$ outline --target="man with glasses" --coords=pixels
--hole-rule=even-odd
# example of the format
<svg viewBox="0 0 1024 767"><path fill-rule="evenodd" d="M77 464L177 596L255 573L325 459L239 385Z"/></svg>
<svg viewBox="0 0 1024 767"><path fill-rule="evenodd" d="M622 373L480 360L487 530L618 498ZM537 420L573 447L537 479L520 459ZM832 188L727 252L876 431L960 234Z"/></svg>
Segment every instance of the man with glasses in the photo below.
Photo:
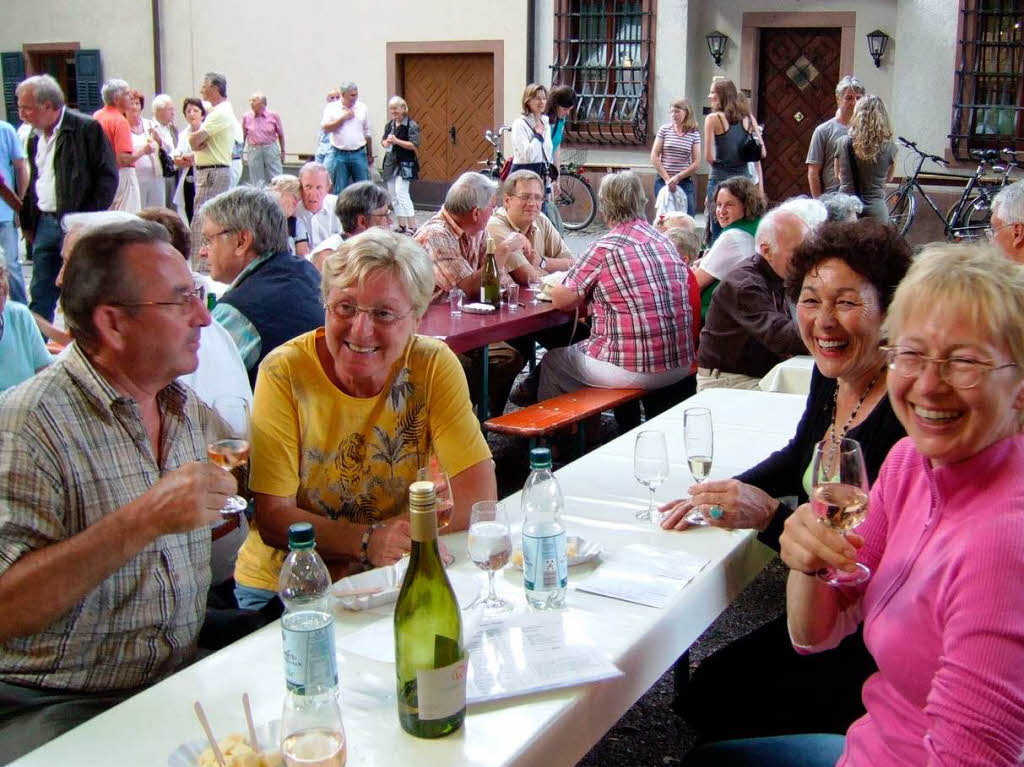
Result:
<svg viewBox="0 0 1024 767"><path fill-rule="evenodd" d="M1017 263L1024 264L1024 179L1008 186L999 192L992 201L990 224L987 230L987 234L992 243L998 246L1006 256Z"/></svg>
<svg viewBox="0 0 1024 767"><path fill-rule="evenodd" d="M220 519L220 509L237 488L233 476L205 460L206 443L218 436L213 412L175 378L196 368L200 329L211 321L188 268L159 224L137 220L102 226L80 238L68 263L61 302L75 344L53 365L0 397L0 590L0 762L5 763L59 735L193 661L210 581L210 525Z"/></svg>
<svg viewBox="0 0 1024 767"><path fill-rule="evenodd" d="M212 315L234 338L253 387L260 362L277 346L303 333L320 327L324 322L319 273L311 263L289 253L287 225L281 208L267 191L242 185L219 195L203 205L199 257L208 262L211 278L231 285L213 309Z"/></svg>
<svg viewBox="0 0 1024 767"><path fill-rule="evenodd" d="M499 243L514 233L520 233L528 240L528 247L521 252L529 263L527 270L528 277L523 284L537 280L552 272L569 270L574 261L573 254L552 223L540 210L544 199L544 186L540 176L529 170L518 170L508 175L503 185L503 206L495 210L487 225L487 232Z"/></svg>

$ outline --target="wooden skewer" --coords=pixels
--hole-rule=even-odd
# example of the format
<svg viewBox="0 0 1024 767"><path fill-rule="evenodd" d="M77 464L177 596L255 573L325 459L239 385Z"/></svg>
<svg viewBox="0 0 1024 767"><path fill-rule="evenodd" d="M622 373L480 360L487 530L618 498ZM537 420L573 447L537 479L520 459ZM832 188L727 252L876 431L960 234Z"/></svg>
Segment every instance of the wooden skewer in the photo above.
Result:
<svg viewBox="0 0 1024 767"><path fill-rule="evenodd" d="M242 700L244 711L248 729L251 749L252 748L259 757L262 753L256 734L248 693L243 693Z"/></svg>
<svg viewBox="0 0 1024 767"><path fill-rule="evenodd" d="M226 762L213 735L211 728L200 702L196 701L194 707L196 715L202 727L211 746L212 752L220 767L226 767Z"/></svg>

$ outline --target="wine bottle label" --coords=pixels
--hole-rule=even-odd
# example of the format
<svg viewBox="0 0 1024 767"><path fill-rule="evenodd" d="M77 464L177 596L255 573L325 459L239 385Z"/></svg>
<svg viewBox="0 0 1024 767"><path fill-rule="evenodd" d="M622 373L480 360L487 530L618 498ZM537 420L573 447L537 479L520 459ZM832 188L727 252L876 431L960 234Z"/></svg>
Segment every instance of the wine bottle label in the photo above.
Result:
<svg viewBox="0 0 1024 767"><path fill-rule="evenodd" d="M328 614L311 611L304 611L285 615L281 622L286 683L288 690L300 694L316 694L335 687L338 681L333 618Z"/></svg>
<svg viewBox="0 0 1024 767"><path fill-rule="evenodd" d="M466 705L466 690L468 659L464 658L443 668L427 670L418 670L416 674L418 703L418 717L422 720L433 720L448 717L464 709Z"/></svg>
<svg viewBox="0 0 1024 767"><path fill-rule="evenodd" d="M562 531L555 535L537 537L523 534L524 583L527 590L545 591L566 587L568 569L567 558L566 533Z"/></svg>

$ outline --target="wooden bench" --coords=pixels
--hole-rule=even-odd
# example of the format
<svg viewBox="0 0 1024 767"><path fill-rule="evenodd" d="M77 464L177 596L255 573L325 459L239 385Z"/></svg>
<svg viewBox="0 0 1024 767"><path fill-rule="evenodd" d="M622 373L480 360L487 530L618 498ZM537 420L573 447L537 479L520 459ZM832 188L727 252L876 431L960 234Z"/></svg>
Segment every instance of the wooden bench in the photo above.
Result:
<svg viewBox="0 0 1024 767"><path fill-rule="evenodd" d="M487 431L529 439L531 448L535 446L537 438L546 437L559 430L576 424L590 417L623 404L637 400L647 394L646 390L637 388L619 389L584 388L573 392L564 394L529 406L515 412L489 419L483 425ZM585 431L581 427L578 431L578 445L581 456L585 451Z"/></svg>

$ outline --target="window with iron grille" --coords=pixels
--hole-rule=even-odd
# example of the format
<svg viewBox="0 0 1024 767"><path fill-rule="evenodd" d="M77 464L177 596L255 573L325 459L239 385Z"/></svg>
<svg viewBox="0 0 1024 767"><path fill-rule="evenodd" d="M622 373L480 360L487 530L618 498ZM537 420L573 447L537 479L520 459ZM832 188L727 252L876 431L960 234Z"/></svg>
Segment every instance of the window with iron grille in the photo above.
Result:
<svg viewBox="0 0 1024 767"><path fill-rule="evenodd" d="M966 159L971 149L1012 147L1019 150L1024 149L1024 4L1019 0L962 0L951 134L952 150L956 157Z"/></svg>
<svg viewBox="0 0 1024 767"><path fill-rule="evenodd" d="M577 105L570 116L564 136L567 141L591 144L646 145L649 129L648 101L652 58L653 0L556 0L554 26L554 57L552 83L572 86L577 95Z"/></svg>

